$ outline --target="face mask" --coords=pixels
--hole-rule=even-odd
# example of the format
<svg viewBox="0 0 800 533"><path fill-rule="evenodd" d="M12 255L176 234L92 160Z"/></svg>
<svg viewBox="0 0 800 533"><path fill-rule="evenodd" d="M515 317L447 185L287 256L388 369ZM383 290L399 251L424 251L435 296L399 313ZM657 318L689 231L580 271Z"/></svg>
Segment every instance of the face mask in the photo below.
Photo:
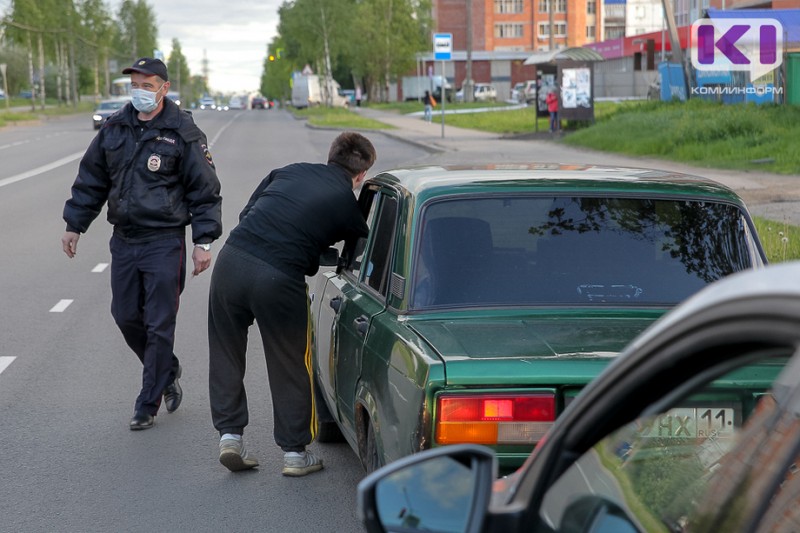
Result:
<svg viewBox="0 0 800 533"><path fill-rule="evenodd" d="M131 90L132 104L139 112L145 113L149 113L155 110L160 102L160 99L156 101L156 95L158 91L154 92L136 88Z"/></svg>

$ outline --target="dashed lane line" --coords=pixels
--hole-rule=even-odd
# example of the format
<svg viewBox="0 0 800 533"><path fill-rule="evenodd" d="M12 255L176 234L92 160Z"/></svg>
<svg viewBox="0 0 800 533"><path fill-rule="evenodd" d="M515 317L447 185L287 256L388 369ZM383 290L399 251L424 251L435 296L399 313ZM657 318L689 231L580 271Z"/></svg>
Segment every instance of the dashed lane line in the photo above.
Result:
<svg viewBox="0 0 800 533"><path fill-rule="evenodd" d="M56 305L51 308L49 312L54 313L59 313L65 311L73 301L72 299L61 299Z"/></svg>
<svg viewBox="0 0 800 533"><path fill-rule="evenodd" d="M0 374L14 361L16 357L12 356L0 356Z"/></svg>
<svg viewBox="0 0 800 533"><path fill-rule="evenodd" d="M107 263L99 263L93 268L91 272L94 273L100 273L104 271L110 265Z"/></svg>

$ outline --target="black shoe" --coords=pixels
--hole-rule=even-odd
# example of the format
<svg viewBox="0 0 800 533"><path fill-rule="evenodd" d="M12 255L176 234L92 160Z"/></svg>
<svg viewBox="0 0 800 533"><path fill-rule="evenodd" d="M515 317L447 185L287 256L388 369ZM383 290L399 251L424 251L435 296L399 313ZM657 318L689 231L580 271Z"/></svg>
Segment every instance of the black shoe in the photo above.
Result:
<svg viewBox="0 0 800 533"><path fill-rule="evenodd" d="M152 428L154 424L154 416L148 413L144 412L136 412L132 418L130 422L130 430L140 430Z"/></svg>
<svg viewBox="0 0 800 533"><path fill-rule="evenodd" d="M182 368L179 366L173 382L164 389L163 394L165 405L168 413L172 413L180 406L182 399L182 389L179 383L179 379L182 373Z"/></svg>

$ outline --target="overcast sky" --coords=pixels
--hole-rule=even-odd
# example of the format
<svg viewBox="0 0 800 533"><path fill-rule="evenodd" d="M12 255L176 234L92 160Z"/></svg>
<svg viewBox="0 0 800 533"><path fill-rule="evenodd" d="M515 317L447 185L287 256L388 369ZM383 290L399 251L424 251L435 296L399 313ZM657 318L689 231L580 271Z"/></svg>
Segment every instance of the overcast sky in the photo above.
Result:
<svg viewBox="0 0 800 533"><path fill-rule="evenodd" d="M258 91L262 68L268 45L276 34L278 19L278 9L283 0L147 0L155 14L158 28L159 45L165 56L170 55L172 39L177 38L193 75L202 74L204 53L208 63L209 84L212 91L224 93ZM122 0L104 0L115 18ZM0 16L6 13L12 0L0 0Z"/></svg>
<svg viewBox="0 0 800 533"><path fill-rule="evenodd" d="M170 54L172 40L177 37L192 74L202 74L204 53L208 63L209 85L212 91L225 93L257 91L260 84L260 77L268 45L276 34L278 19L278 9L283 0L147 0L157 19L159 44L166 58ZM116 17L120 0L106 1Z"/></svg>

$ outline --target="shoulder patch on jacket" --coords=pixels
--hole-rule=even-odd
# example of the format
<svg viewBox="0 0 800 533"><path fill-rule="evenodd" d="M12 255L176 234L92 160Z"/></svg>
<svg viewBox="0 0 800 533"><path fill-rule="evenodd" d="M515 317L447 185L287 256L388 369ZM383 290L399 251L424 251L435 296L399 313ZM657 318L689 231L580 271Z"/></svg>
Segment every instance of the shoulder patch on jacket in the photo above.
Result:
<svg viewBox="0 0 800 533"><path fill-rule="evenodd" d="M202 144L200 145L203 152L206 160L208 164L214 167L212 156L206 144Z"/></svg>

